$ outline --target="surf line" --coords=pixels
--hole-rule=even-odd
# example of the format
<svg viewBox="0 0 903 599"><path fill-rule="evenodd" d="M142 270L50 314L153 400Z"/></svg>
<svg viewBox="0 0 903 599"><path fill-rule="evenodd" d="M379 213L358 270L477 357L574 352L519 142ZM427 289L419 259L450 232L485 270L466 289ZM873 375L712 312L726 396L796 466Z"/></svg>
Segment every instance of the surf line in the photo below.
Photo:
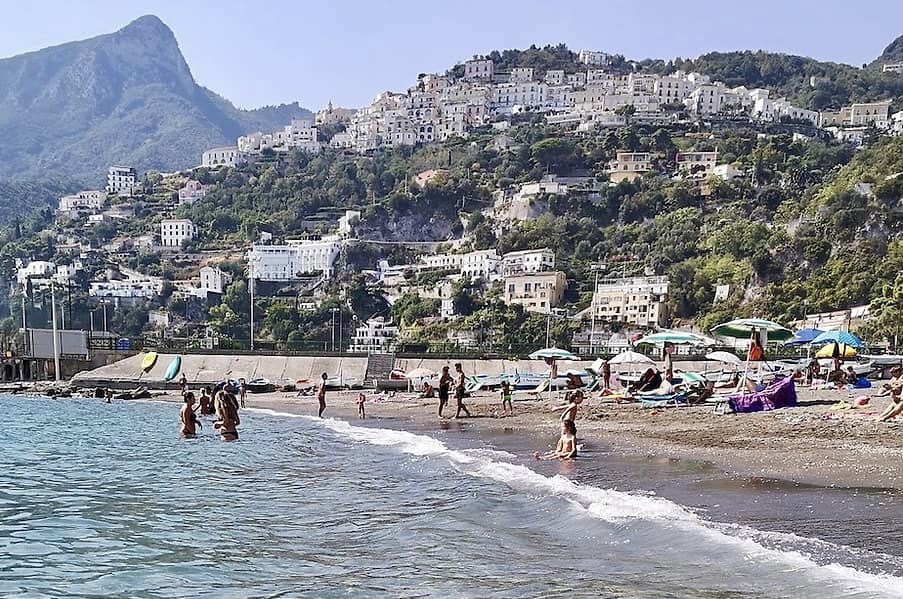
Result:
<svg viewBox="0 0 903 599"><path fill-rule="evenodd" d="M742 525L722 525L706 520L687 508L667 499L580 484L560 475L547 477L525 466L492 459L483 455L451 449L439 440L429 436L400 430L353 425L346 421L278 411L266 408L245 408L249 411L277 417L297 418L328 429L343 437L358 442L393 448L406 454L422 457L445 459L466 475L500 482L517 491L541 492L567 500L588 516L612 523L620 523L636 520L657 521L690 534L702 536L705 540L735 547L749 559L776 561L827 580L855 585L857 590L903 597L903 578L865 572L837 563L820 564L799 551L773 549L754 539L772 534ZM819 539L796 537L801 541L843 548Z"/></svg>

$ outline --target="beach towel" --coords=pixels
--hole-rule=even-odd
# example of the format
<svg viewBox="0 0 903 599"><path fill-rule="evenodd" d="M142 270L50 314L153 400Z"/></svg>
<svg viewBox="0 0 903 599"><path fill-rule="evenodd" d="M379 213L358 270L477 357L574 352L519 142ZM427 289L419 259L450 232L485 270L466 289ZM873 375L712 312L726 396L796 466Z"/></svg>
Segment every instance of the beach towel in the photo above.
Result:
<svg viewBox="0 0 903 599"><path fill-rule="evenodd" d="M797 398L792 378L779 379L767 386L764 390L754 393L733 394L729 398L730 408L735 412L746 412L767 411L785 407L795 406Z"/></svg>

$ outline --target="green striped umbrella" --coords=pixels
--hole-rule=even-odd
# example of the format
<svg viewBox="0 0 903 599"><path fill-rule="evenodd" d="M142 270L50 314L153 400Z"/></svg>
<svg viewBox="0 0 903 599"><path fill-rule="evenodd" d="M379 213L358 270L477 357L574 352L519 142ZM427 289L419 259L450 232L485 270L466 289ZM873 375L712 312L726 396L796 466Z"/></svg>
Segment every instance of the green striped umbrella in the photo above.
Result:
<svg viewBox="0 0 903 599"><path fill-rule="evenodd" d="M645 344L662 345L668 343L679 345L710 345L714 344L714 340L689 332L675 331L659 331L659 332L648 335L638 340L636 344Z"/></svg>
<svg viewBox="0 0 903 599"><path fill-rule="evenodd" d="M553 347L551 348L546 348L535 351L529 355L530 359L576 360L579 359L569 351Z"/></svg>
<svg viewBox="0 0 903 599"><path fill-rule="evenodd" d="M768 335L768 340L784 341L793 337L793 332L785 327L775 322L763 319L753 318L742 318L723 323L716 326L711 330L714 334L727 337L738 338L748 338L753 331L766 331Z"/></svg>

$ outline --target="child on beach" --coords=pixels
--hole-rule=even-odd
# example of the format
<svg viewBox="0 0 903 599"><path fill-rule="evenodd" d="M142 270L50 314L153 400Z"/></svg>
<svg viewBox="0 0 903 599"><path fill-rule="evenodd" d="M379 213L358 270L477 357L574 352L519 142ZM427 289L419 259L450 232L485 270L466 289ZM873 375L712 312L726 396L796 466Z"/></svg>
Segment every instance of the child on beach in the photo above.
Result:
<svg viewBox="0 0 903 599"><path fill-rule="evenodd" d="M571 394L569 401L559 419L561 421L569 421L574 422L580 406L584 399L584 394L580 389Z"/></svg>
<svg viewBox="0 0 903 599"><path fill-rule="evenodd" d="M366 419L365 410L365 405L366 397L364 393L359 393L357 401L359 417L361 419Z"/></svg>
<svg viewBox="0 0 903 599"><path fill-rule="evenodd" d="M513 412L512 393L510 383L505 379L502 383L500 392L502 400L502 416L513 416Z"/></svg>
<svg viewBox="0 0 903 599"><path fill-rule="evenodd" d="M576 458L577 454L576 429L573 420L563 420L562 423L561 435L554 451L545 454L535 453L534 457L539 460L551 460L556 459L563 460Z"/></svg>

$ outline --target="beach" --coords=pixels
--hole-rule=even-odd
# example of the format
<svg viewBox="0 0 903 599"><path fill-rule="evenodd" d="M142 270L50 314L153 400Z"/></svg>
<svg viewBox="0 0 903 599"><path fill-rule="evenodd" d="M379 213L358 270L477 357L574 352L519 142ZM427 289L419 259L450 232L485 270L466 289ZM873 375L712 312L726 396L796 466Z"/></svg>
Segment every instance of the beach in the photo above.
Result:
<svg viewBox="0 0 903 599"><path fill-rule="evenodd" d="M903 490L903 471L898 467L903 454L903 422L879 423L875 417L891 402L889 397L876 398L877 388L858 393L797 387L798 406L766 412L739 414L716 414L711 405L658 409L641 407L635 403L618 403L594 395L582 404L576 422L580 442L606 447L618 453L709 463L729 475L778 480L828 487L889 489ZM503 432L535 440L542 451L557 440L560 401L555 394L552 399L514 401L514 417L496 417L502 411L498 393L481 392L465 400L474 417L454 420L439 419L437 412L438 399L420 399L417 394L398 392L392 397L367 393L367 420L358 421L357 404L358 391L336 391L328 393L326 417L352 421L357 424L424 431L452 426L465 428L471 436L492 435ZM274 392L248 395L248 406L295 414L316 415L316 400L312 397L296 397L296 393ZM840 410L832 409L839 401L861 395L871 397L868 406ZM171 391L158 393L158 399L181 401L179 394ZM453 399L445 414L454 415Z"/></svg>

